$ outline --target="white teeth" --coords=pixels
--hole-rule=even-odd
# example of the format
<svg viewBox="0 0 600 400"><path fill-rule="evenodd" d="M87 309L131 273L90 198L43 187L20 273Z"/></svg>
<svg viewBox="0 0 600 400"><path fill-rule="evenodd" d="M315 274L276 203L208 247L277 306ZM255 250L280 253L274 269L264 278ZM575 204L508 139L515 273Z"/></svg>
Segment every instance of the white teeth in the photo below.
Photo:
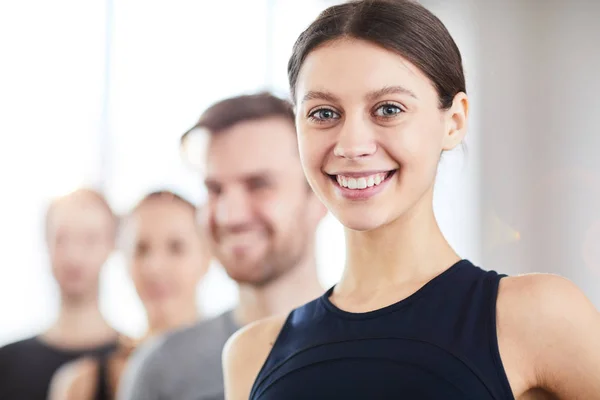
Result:
<svg viewBox="0 0 600 400"><path fill-rule="evenodd" d="M339 185L346 188L354 190L357 189L359 190L378 185L385 180L387 173L378 173L368 176L360 177L358 178L348 177L341 175L337 175L336 179Z"/></svg>

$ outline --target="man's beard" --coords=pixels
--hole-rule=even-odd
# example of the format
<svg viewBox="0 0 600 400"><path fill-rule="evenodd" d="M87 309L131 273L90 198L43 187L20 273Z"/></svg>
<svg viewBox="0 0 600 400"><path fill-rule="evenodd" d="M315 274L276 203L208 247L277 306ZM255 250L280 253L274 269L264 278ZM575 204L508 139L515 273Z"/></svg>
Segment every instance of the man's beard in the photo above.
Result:
<svg viewBox="0 0 600 400"><path fill-rule="evenodd" d="M284 241L279 243L278 247L269 246L263 256L251 264L247 264L240 268L240 265L235 265L235 260L229 259L222 265L233 280L241 284L246 284L257 288L261 288L269 285L290 272L300 264L306 256L308 248L307 241L312 239L312 235L307 235L307 229L290 229Z"/></svg>
<svg viewBox="0 0 600 400"><path fill-rule="evenodd" d="M278 231L274 230L272 225L264 225L270 237L270 244L262 257L252 265L246 265L251 272L247 274L243 272L231 277L240 284L247 284L257 288L261 288L269 285L293 270L307 257L313 256L306 254L312 247L309 242L316 239L314 233L306 220L308 216L308 202L300 202L290 214L296 216L297 225L292 222L286 229ZM228 271L240 271L234 265L232 269L224 268ZM273 240L277 235L284 240ZM307 195L312 193L308 186Z"/></svg>
<svg viewBox="0 0 600 400"><path fill-rule="evenodd" d="M278 251L270 251L263 259L261 268L265 272L260 278L248 283L257 288L262 288L268 286L296 268L306 256L307 247L306 244L306 236L302 234L302 239L297 241L290 237L287 244Z"/></svg>

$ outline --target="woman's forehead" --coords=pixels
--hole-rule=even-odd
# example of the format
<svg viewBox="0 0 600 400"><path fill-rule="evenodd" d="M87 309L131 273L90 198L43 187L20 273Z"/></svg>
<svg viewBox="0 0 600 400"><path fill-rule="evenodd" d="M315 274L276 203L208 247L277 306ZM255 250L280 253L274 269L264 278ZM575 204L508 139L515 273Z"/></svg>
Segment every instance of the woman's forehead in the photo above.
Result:
<svg viewBox="0 0 600 400"><path fill-rule="evenodd" d="M423 72L399 54L374 44L361 40L344 39L325 44L312 51L305 60L300 72L296 90L297 101L300 105L309 92L323 92L342 97L357 95L365 96L389 87L397 87L404 88L406 93L411 93L417 97L435 96L435 90Z"/></svg>

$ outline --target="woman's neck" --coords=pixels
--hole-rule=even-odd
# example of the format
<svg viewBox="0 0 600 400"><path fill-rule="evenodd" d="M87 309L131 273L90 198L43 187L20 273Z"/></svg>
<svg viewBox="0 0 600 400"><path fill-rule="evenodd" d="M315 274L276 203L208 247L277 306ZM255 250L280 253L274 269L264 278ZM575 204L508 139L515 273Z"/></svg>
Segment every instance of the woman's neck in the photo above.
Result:
<svg viewBox="0 0 600 400"><path fill-rule="evenodd" d="M449 267L460 259L445 239L435 219L432 203L425 197L421 203L405 215L390 223L375 230L363 232L349 230L345 232L347 249L345 270L340 282L336 287L336 293L352 293L368 297L387 288L393 288L418 285L426 282Z"/></svg>
<svg viewBox="0 0 600 400"><path fill-rule="evenodd" d="M99 309L97 297L95 294L82 298L70 298L63 296L57 320L40 338L46 342L57 347L68 349L73 349L93 347L102 345L116 339L117 335L116 331L106 322Z"/></svg>

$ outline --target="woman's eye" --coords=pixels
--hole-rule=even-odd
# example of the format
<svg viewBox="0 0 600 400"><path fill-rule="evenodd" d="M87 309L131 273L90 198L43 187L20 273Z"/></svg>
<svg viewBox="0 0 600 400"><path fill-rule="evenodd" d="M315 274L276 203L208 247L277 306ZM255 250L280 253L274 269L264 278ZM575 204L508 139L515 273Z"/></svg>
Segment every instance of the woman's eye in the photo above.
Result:
<svg viewBox="0 0 600 400"><path fill-rule="evenodd" d="M379 117L392 117L402 112L403 110L399 107L395 105L391 104L384 104L376 109L375 114Z"/></svg>
<svg viewBox="0 0 600 400"><path fill-rule="evenodd" d="M339 114L336 112L330 109L319 109L310 113L309 117L311 120L315 120L319 122L323 122L328 120L337 119L339 118Z"/></svg>

